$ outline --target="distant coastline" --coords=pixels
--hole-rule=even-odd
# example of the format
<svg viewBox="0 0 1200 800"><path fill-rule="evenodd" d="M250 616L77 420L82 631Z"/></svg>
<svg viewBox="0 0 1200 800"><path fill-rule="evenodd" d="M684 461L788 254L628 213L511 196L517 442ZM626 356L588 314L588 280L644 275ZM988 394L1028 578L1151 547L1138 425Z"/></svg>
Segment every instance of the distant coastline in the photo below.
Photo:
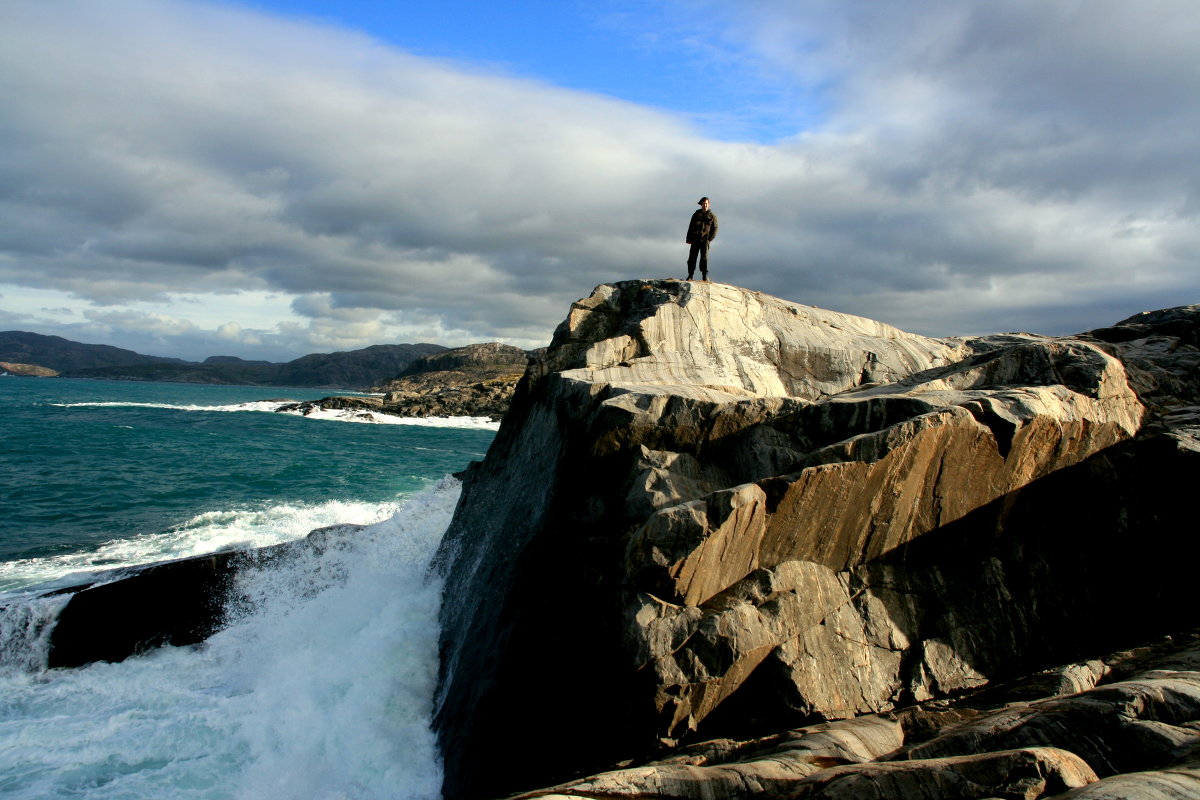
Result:
<svg viewBox="0 0 1200 800"><path fill-rule="evenodd" d="M38 365L0 361L0 375L19 377L56 377L60 374L55 370Z"/></svg>
<svg viewBox="0 0 1200 800"><path fill-rule="evenodd" d="M499 342L470 345L418 358L398 376L375 387L378 394L358 397L336 396L282 406L279 411L310 415L319 411L381 414L406 418L450 417L477 417L499 422L510 406L517 384L523 375L531 353Z"/></svg>
<svg viewBox="0 0 1200 800"><path fill-rule="evenodd" d="M288 362L250 361L231 356L213 356L201 362L147 355L106 345L86 344L59 337L20 331L0 331L0 369L11 375L206 384L293 387L364 391L399 375L416 359L448 350L445 346L431 343L375 345L352 351L310 354Z"/></svg>
<svg viewBox="0 0 1200 800"><path fill-rule="evenodd" d="M516 347L496 342L474 344L454 349L431 343L376 345L353 351L309 355L284 363L245 360L230 356L213 356L200 363L146 355L105 345L84 344L57 337L18 331L0 332L0 370L9 375L148 382L310 388L352 393L284 405L278 411L311 415L317 412L359 412L406 418L477 417L497 423L509 407L517 383L522 376L531 353Z"/></svg>

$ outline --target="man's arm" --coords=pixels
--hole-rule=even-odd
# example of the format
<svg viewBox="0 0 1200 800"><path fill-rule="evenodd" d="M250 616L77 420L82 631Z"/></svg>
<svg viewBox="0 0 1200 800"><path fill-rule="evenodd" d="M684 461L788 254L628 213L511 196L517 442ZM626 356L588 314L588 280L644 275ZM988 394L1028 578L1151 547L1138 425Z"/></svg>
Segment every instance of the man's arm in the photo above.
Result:
<svg viewBox="0 0 1200 800"><path fill-rule="evenodd" d="M709 237L709 242L716 238L718 227L718 220L716 214L712 212L711 217L711 225Z"/></svg>

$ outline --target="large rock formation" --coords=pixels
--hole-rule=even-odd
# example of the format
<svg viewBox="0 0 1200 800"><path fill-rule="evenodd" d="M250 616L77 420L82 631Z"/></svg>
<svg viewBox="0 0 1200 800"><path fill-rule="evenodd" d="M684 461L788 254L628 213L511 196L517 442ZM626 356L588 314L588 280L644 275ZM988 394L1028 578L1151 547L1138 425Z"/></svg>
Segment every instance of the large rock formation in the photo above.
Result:
<svg viewBox="0 0 1200 800"><path fill-rule="evenodd" d="M99 573L92 581L53 590L39 597L69 596L58 613L47 636L48 649L45 666L50 668L79 667L98 661L118 662L165 645L184 646L201 642L223 627L231 607L244 602L236 588L236 574L249 567L259 567L310 550L320 553L329 548L342 546L345 538L363 527L349 523L314 529L304 539L248 550L226 550L205 555ZM13 605L18 613L29 605L21 599ZM33 623L40 631L43 620ZM10 610L0 605L0 613Z"/></svg>
<svg viewBox="0 0 1200 800"><path fill-rule="evenodd" d="M808 307L719 284L640 280L602 287L574 306L547 351L532 362L485 462L468 471L460 504L439 556L447 577L443 617L442 669L435 722L446 765L445 796L454 800L528 789L706 737L742 737L878 712L968 691L1039 666L1090 656L1195 621L1188 576L1198 546L1180 528L1192 518L1181 502L1196 479L1200 426L1196 306L1147 315L1084 336L1057 338L1018 334L935 341L869 320ZM1065 787L1082 780L1072 758L1022 750L1013 760ZM972 768L1004 771L1009 761Z"/></svg>

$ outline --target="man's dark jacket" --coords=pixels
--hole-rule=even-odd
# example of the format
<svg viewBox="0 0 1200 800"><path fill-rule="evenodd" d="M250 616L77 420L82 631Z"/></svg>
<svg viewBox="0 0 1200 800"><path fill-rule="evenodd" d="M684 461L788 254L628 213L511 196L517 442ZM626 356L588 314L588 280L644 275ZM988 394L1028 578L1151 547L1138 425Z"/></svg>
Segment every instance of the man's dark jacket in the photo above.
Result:
<svg viewBox="0 0 1200 800"><path fill-rule="evenodd" d="M689 244L701 242L711 242L717 234L718 226L717 216L710 210L698 209L693 214L690 221L685 241Z"/></svg>

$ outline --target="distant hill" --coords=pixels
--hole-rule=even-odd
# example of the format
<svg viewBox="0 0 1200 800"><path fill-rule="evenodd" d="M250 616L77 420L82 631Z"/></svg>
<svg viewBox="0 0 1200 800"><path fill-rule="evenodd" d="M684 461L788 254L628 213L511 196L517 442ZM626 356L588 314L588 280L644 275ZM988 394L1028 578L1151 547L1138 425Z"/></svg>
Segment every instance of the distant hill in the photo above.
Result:
<svg viewBox="0 0 1200 800"><path fill-rule="evenodd" d="M56 371L63 377L148 381L302 387L365 390L402 372L416 359L444 351L446 347L431 343L378 345L352 351L308 355L285 363L246 360L231 356L212 356L202 363L146 355L106 345L83 344L58 337L18 331L0 332L0 361L40 366Z"/></svg>
<svg viewBox="0 0 1200 800"><path fill-rule="evenodd" d="M87 344L76 342L57 336L52 336L20 331L0 331L0 361L36 365L48 368L61 373L74 370L107 367L119 367L146 364L188 364L185 360L143 355L135 352L107 345Z"/></svg>
<svg viewBox="0 0 1200 800"><path fill-rule="evenodd" d="M377 345L347 353L311 354L282 365L278 368L277 378L281 381L280 385L315 387L320 386L340 387L353 386L367 389L401 372L417 359L447 350L444 346L428 344Z"/></svg>

